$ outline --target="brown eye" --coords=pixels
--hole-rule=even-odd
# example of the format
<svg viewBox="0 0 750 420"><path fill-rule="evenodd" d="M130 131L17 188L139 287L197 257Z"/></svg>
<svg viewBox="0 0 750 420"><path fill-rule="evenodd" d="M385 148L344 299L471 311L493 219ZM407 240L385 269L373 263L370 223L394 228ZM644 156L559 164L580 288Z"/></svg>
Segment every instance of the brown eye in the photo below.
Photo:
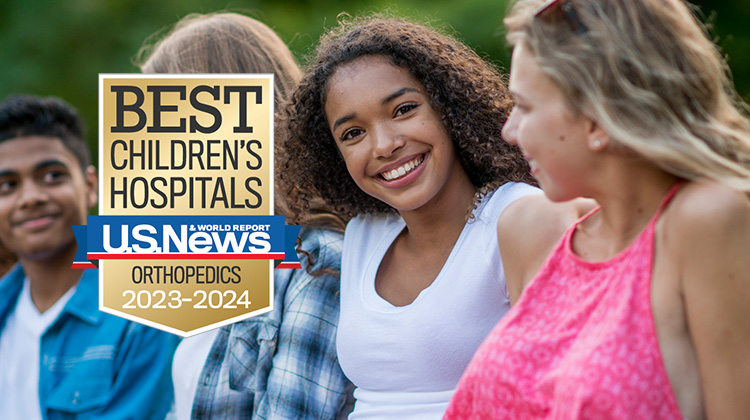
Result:
<svg viewBox="0 0 750 420"><path fill-rule="evenodd" d="M17 184L16 180L10 179L4 179L0 180L0 195L2 195L7 194L11 192L16 188Z"/></svg>
<svg viewBox="0 0 750 420"><path fill-rule="evenodd" d="M408 104L403 104L396 108L394 115L394 116L398 116L403 115L416 108L419 105L412 103L406 103Z"/></svg>
<svg viewBox="0 0 750 420"><path fill-rule="evenodd" d="M42 177L42 182L49 184L54 184L60 182L62 178L64 178L67 174L65 171L53 169L45 172Z"/></svg>
<svg viewBox="0 0 750 420"><path fill-rule="evenodd" d="M349 140L356 138L364 133L364 131L358 128L352 128L347 130L342 134L340 141L344 141Z"/></svg>

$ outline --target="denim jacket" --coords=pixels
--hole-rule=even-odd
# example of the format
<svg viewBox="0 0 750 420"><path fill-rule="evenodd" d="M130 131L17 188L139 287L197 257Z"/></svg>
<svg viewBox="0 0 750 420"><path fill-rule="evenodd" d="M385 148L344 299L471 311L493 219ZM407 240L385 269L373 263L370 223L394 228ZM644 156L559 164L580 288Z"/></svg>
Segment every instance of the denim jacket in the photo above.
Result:
<svg viewBox="0 0 750 420"><path fill-rule="evenodd" d="M98 270L86 270L83 275L75 292L56 319L42 335L40 349L39 398L43 420L77 419L81 420L163 419L170 406L173 393L170 374L172 356L179 339L175 336L99 311L99 291ZM0 282L0 335L17 303L25 277L20 265L16 265Z"/></svg>

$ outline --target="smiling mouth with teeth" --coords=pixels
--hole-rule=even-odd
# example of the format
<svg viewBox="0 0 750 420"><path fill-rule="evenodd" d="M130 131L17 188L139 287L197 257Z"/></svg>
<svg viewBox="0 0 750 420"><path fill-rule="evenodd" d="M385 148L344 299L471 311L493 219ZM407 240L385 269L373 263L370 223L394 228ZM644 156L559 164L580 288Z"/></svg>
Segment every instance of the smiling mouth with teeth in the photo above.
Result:
<svg viewBox="0 0 750 420"><path fill-rule="evenodd" d="M383 172L380 174L384 179L388 181L392 181L402 177L416 168L423 162L424 156L422 155L391 171Z"/></svg>

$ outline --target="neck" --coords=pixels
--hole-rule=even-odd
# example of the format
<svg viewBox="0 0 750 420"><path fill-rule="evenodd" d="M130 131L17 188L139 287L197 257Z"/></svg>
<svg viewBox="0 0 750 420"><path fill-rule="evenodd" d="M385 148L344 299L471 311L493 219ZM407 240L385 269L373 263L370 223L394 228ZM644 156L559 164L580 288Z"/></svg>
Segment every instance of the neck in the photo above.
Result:
<svg viewBox="0 0 750 420"><path fill-rule="evenodd" d="M668 191L680 179L648 163L630 164L629 170L619 172L621 176L609 176L601 182L602 189L591 196L601 205L601 210L580 226L584 234L588 233L603 239L612 246L612 254L628 245L648 224L654 216Z"/></svg>
<svg viewBox="0 0 750 420"><path fill-rule="evenodd" d="M451 188L444 191L428 204L413 211L404 211L400 212L407 226L406 233L407 242L427 252L435 248L441 248L453 245L463 229L473 205L476 189L466 177Z"/></svg>
<svg viewBox="0 0 750 420"><path fill-rule="evenodd" d="M25 273L30 283L30 291L32 300L39 311L43 313L53 305L69 290L78 283L84 271L71 269L76 250L74 246L72 250L66 251L57 256L41 260L34 260L21 257L19 259Z"/></svg>

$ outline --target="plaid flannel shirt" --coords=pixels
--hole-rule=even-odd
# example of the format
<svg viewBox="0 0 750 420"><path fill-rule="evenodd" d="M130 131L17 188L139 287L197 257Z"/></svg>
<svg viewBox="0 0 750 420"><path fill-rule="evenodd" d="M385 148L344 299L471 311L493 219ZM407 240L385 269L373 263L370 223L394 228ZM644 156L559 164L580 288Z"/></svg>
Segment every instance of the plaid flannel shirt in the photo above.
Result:
<svg viewBox="0 0 750 420"><path fill-rule="evenodd" d="M335 338L339 312L339 275L312 276L306 270L306 256L299 255L304 269L281 269L275 271L275 287L274 308L272 312L224 327L219 331L204 365L194 399L192 413L193 419L325 419L345 418L353 407L353 385L347 380L338 363ZM340 270L342 243L342 235L326 230L303 228L301 232L302 248L312 255L314 263L312 270L327 267Z"/></svg>

